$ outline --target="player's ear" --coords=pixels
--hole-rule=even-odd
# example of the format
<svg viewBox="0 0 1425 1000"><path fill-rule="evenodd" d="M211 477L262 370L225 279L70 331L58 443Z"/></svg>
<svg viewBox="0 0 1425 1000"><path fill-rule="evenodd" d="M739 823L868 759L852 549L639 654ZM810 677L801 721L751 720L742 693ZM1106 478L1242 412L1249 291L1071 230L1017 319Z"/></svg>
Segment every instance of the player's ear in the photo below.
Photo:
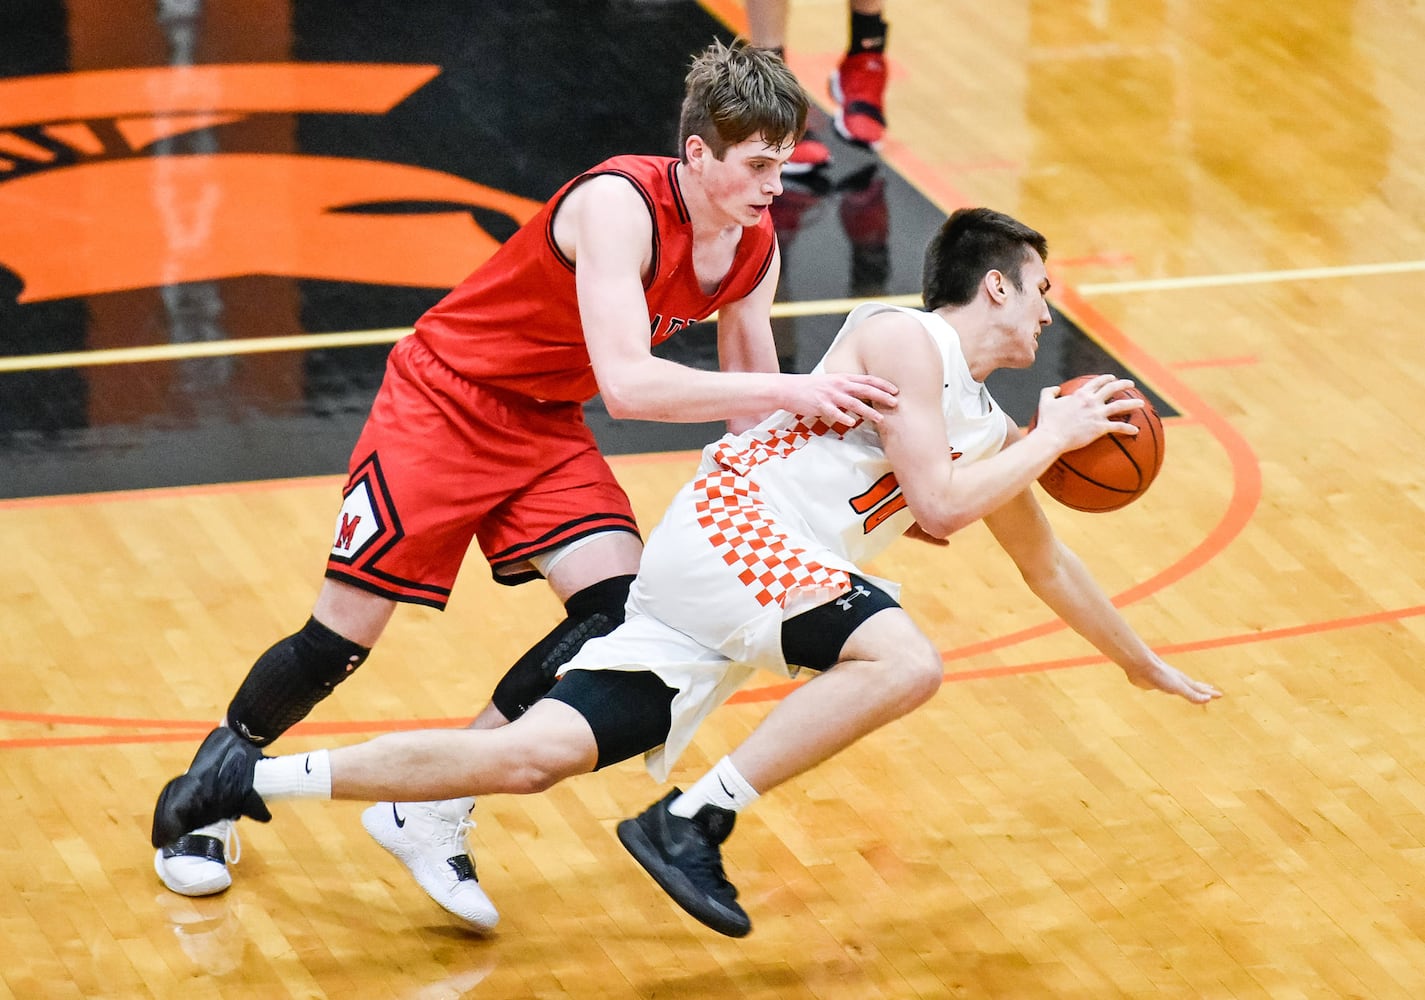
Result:
<svg viewBox="0 0 1425 1000"><path fill-rule="evenodd" d="M710 149L704 139L695 133L687 137L684 146L684 160L691 166L697 166L700 170L703 159L710 155Z"/></svg>
<svg viewBox="0 0 1425 1000"><path fill-rule="evenodd" d="M996 269L990 269L984 276L984 286L992 301L996 303L1003 303L1007 296L1007 282L1003 273Z"/></svg>

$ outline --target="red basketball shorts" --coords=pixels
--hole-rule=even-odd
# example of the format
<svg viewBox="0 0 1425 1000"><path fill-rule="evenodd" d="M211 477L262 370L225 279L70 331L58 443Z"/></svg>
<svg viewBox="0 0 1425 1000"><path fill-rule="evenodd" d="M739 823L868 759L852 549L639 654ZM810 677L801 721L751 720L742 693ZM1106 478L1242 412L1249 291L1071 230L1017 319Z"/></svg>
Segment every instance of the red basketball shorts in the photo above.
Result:
<svg viewBox="0 0 1425 1000"><path fill-rule="evenodd" d="M497 581L513 585L539 576L527 559L589 534L609 530L639 532L629 501L599 450L578 403L539 401L515 392L469 382L451 370L412 335L400 340L390 353L384 379L351 458L326 575L395 600L444 608L472 538L476 539Z"/></svg>

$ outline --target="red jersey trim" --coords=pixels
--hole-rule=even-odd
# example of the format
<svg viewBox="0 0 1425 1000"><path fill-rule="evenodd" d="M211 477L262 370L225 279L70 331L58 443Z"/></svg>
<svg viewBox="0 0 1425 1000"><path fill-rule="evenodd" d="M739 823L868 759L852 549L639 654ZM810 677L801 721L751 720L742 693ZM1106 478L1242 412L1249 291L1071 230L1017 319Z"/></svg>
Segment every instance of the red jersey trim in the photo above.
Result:
<svg viewBox="0 0 1425 1000"><path fill-rule="evenodd" d="M670 188L674 198L679 218L682 223L687 224L691 221L691 217L682 194L677 172L680 160L675 160L667 166L667 175Z"/></svg>
<svg viewBox="0 0 1425 1000"><path fill-rule="evenodd" d="M617 514L591 515L572 521L535 541L514 546L488 560L493 581L503 585L514 586L541 577L538 571L531 569L509 573L509 567L527 563L529 559L562 547L580 538L593 534L611 531L623 531L641 537L635 522L626 516Z"/></svg>
<svg viewBox="0 0 1425 1000"><path fill-rule="evenodd" d="M567 522L537 538L511 546L487 557L492 564L502 564L525 559L553 547L557 547L583 535L597 531L614 530L628 530L638 534L636 521L625 515L616 513L592 514Z"/></svg>
<svg viewBox="0 0 1425 1000"><path fill-rule="evenodd" d="M769 272L778 244L775 236L769 245L765 257L758 271L755 279L752 285L752 289L756 289ZM750 290L748 294L752 294Z"/></svg>
<svg viewBox="0 0 1425 1000"><path fill-rule="evenodd" d="M643 200L649 213L652 232L651 245L651 257L649 273L642 283L646 292L657 278L661 252L660 229L655 205L650 194L634 176L622 170L611 169L590 171L574 180L559 198L550 212L544 234L546 243L557 260L571 272L575 271L575 263L564 254L556 242L553 231L555 219L563 203L576 188L594 177L609 175L622 177L632 185ZM687 222L686 209L674 182L674 195L682 221Z"/></svg>
<svg viewBox="0 0 1425 1000"><path fill-rule="evenodd" d="M356 588L397 602L415 604L431 607L441 611L445 610L450 594L449 589L428 587L421 590L414 589L421 585L405 584L393 577L394 583L392 587L384 587L366 578L328 568L325 573L326 578L338 580ZM384 575L368 570L379 577ZM426 596L431 593L437 596Z"/></svg>
<svg viewBox="0 0 1425 1000"><path fill-rule="evenodd" d="M556 205L555 209L550 214L545 228L544 235L545 242L549 250L556 260L567 270L571 272L575 272L575 263L564 254L555 239L553 230L555 217L560 206ZM561 197L558 205L562 205L563 199Z"/></svg>

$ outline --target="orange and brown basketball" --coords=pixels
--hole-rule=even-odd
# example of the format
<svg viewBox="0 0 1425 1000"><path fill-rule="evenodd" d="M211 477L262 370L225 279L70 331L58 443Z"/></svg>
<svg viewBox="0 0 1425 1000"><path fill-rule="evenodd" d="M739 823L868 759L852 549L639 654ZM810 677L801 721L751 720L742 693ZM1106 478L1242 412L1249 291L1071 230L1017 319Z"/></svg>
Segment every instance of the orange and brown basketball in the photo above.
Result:
<svg viewBox="0 0 1425 1000"><path fill-rule="evenodd" d="M1040 486L1058 502L1073 509L1090 512L1105 512L1120 509L1144 494L1155 479L1162 465L1165 442L1161 420L1149 400L1136 388L1130 388L1110 398L1134 397L1144 400L1143 408L1115 417L1138 427L1138 435L1106 434L1085 447L1063 454L1039 479ZM1060 395L1070 394L1096 376L1086 375L1066 381L1060 386Z"/></svg>

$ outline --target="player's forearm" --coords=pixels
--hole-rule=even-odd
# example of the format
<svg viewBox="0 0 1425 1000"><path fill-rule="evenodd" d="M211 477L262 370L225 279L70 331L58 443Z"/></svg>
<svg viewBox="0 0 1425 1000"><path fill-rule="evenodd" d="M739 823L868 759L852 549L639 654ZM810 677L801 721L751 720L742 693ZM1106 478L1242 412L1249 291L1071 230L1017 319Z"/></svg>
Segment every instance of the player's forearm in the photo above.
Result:
<svg viewBox="0 0 1425 1000"><path fill-rule="evenodd" d="M1051 571L1034 578L1026 577L1026 581L1036 596L1066 624L1089 642L1104 655L1125 670L1140 668L1151 660L1154 654L1132 628L1075 554L1057 542L1058 551Z"/></svg>
<svg viewBox="0 0 1425 1000"><path fill-rule="evenodd" d="M782 408L785 375L765 372L714 372L697 369L651 357L647 362L613 376L599 379L601 395L610 415L616 418L685 423L760 418Z"/></svg>
<svg viewBox="0 0 1425 1000"><path fill-rule="evenodd" d="M907 494L910 507L920 525L931 535L943 538L993 513L1030 487L1052 464L1059 454L1057 446L1048 436L1038 437L1032 434L992 457L960 469L952 468L948 484L934 496L921 498Z"/></svg>
<svg viewBox="0 0 1425 1000"><path fill-rule="evenodd" d="M748 343L745 339L719 338L719 354L721 370L726 373L737 374L757 373L775 374L780 371L779 362L769 333L764 342ZM779 402L774 400L766 409L756 412L727 417L727 429L734 434L748 430L779 409L786 408Z"/></svg>

